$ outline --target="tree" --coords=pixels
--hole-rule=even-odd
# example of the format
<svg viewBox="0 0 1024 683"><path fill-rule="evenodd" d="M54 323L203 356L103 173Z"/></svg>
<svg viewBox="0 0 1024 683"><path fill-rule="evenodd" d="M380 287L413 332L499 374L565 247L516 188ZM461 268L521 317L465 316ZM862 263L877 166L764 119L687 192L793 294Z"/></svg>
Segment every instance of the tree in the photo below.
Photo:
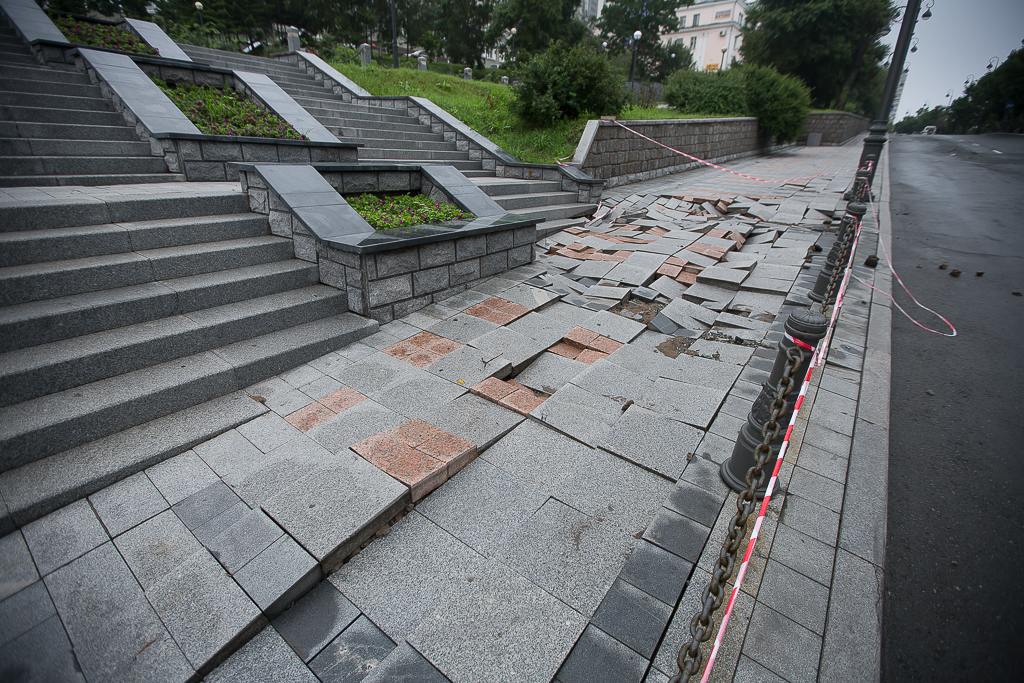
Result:
<svg viewBox="0 0 1024 683"><path fill-rule="evenodd" d="M820 107L846 109L852 93L857 92L866 84L877 81L878 63L887 55L887 48L880 43L882 31L895 20L897 12L891 0L760 0L748 10L743 44L740 50L747 63L774 66L779 72L798 76L810 87L814 104ZM854 109L870 115L876 112L864 111L863 103L856 103Z"/></svg>
<svg viewBox="0 0 1024 683"><path fill-rule="evenodd" d="M576 16L581 0L504 0L495 5L490 25L487 31L485 40L488 46L497 46L507 55L512 45L501 42L509 29L516 28L515 45L517 55L524 58L528 55L546 50L553 41L563 41L569 44L576 44L588 34L588 26Z"/></svg>
<svg viewBox="0 0 1024 683"><path fill-rule="evenodd" d="M608 0L603 9L598 26L609 46L609 51L615 54L633 51L632 36L637 29L641 34L637 56L637 75L658 76L661 71L661 65L671 52L661 44L660 36L678 29L677 9L681 7L691 5L694 0Z"/></svg>
<svg viewBox="0 0 1024 683"><path fill-rule="evenodd" d="M540 125L548 125L563 118L575 119L585 112L595 115L614 115L620 112L625 103L625 97L618 80L612 73L607 60L592 46L582 42L570 46L556 42L547 51L537 54L518 71L521 81L512 87L514 92L513 111L525 120Z"/></svg>
<svg viewBox="0 0 1024 683"><path fill-rule="evenodd" d="M442 49L453 63L483 67L483 54L486 48L485 31L490 21L492 9L491 0L440 0L438 7L438 19L435 29L440 40Z"/></svg>

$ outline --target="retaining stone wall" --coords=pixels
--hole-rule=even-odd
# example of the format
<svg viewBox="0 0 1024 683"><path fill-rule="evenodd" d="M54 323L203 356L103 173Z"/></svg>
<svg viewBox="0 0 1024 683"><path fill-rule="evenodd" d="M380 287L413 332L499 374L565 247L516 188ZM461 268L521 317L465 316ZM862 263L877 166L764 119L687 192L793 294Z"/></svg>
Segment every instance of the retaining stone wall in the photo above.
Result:
<svg viewBox="0 0 1024 683"><path fill-rule="evenodd" d="M814 133L822 133L820 145L841 145L853 137L867 131L871 121L865 117L843 112L823 112L809 114L797 144L807 144L808 136Z"/></svg>

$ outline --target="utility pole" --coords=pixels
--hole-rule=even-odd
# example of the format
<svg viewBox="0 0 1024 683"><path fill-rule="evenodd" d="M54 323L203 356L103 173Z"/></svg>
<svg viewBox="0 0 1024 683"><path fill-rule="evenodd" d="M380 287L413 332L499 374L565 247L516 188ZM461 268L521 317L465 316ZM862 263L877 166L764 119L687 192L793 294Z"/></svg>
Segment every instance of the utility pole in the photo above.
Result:
<svg viewBox="0 0 1024 683"><path fill-rule="evenodd" d="M397 32L396 11L395 0L391 0L390 4L392 29L392 44L393 64L393 68L397 70L399 67L399 63L397 41Z"/></svg>

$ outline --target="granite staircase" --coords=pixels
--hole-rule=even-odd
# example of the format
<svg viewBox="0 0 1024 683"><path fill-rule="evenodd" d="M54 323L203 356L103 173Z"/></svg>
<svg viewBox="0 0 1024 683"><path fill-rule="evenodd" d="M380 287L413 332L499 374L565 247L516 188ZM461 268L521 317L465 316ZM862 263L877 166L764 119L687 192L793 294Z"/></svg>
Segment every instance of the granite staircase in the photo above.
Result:
<svg viewBox="0 0 1024 683"><path fill-rule="evenodd" d="M271 235L266 216L250 213L245 193L225 182L98 188L67 200L19 198L14 189L0 206L0 493L13 523L17 527L259 415L266 410L239 390L375 332L378 324L347 312L345 293L320 284L316 265L293 258L291 241Z"/></svg>
<svg viewBox="0 0 1024 683"><path fill-rule="evenodd" d="M162 156L154 156L148 143L142 140L85 74L48 68L39 64L12 29L0 24L0 186L108 185L130 183L152 183L184 180L184 176L170 173Z"/></svg>
<svg viewBox="0 0 1024 683"><path fill-rule="evenodd" d="M432 132L430 126L420 123L418 118L387 108L369 106L354 100L347 103L298 67L283 61L182 44L182 49L195 61L225 68L265 73L337 137L357 140L365 145L359 152L359 161L399 163L452 165L470 178L506 210L522 215L540 217L549 223L544 228L563 228L584 222L579 217L592 213L597 206L579 203L574 193L561 191L559 182L496 178L493 171L483 170L480 160L469 160L469 151L457 151L455 141L445 141L442 133Z"/></svg>

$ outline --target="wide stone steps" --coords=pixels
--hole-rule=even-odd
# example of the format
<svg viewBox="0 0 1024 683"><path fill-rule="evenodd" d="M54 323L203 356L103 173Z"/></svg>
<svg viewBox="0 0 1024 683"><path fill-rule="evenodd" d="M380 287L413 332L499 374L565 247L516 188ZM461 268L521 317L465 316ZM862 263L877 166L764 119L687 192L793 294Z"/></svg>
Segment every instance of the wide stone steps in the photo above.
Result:
<svg viewBox="0 0 1024 683"><path fill-rule="evenodd" d="M5 156L3 165L5 174L10 176L83 175L113 175L161 173L167 171L166 163L162 157L146 156L98 157L86 156Z"/></svg>
<svg viewBox="0 0 1024 683"><path fill-rule="evenodd" d="M519 209L514 210L516 214L531 217L545 218L545 220L574 218L591 214L597 209L597 204L571 203L573 204L550 205ZM538 230L544 227L543 224L538 226Z"/></svg>
<svg viewBox="0 0 1024 683"><path fill-rule="evenodd" d="M369 148L383 148L401 150L456 151L456 143L440 140L431 140L427 141L421 140L400 139L388 138L373 138L360 136L359 141ZM466 158L464 152L461 158Z"/></svg>
<svg viewBox="0 0 1024 683"><path fill-rule="evenodd" d="M319 120L326 126L343 124L333 123L338 119L361 122L365 124L396 124L404 126L413 126L415 131L430 132L430 127L420 123L418 118L398 113L393 110L373 108L366 108L361 110L357 107L343 109L331 107L327 108L319 105L330 104L322 100L313 101L309 100L301 101L297 100L307 111Z"/></svg>
<svg viewBox="0 0 1024 683"><path fill-rule="evenodd" d="M112 104L106 100L99 97L68 95L0 91L0 106L29 106L63 110L78 110L112 112L114 111Z"/></svg>
<svg viewBox="0 0 1024 683"><path fill-rule="evenodd" d="M46 139L22 137L0 137L0 156L12 157L27 156L44 157L48 156L87 157L144 157L151 154L150 144L137 140L133 141L85 140Z"/></svg>
<svg viewBox="0 0 1024 683"><path fill-rule="evenodd" d="M184 174L175 174L164 172L160 173L114 174L110 175L102 174L27 176L0 176L0 187L72 186L102 186L124 184L145 184L182 182L186 180Z"/></svg>
<svg viewBox="0 0 1024 683"><path fill-rule="evenodd" d="M101 97L100 87L89 83L86 76L86 83L57 82L42 80L12 78L0 76L0 90L15 93L24 93L95 98Z"/></svg>
<svg viewBox="0 0 1024 683"><path fill-rule="evenodd" d="M61 340L76 335L84 335L161 318L267 296L292 289L307 287L320 282L316 265L294 259L290 259L161 281L24 303L0 308L0 353Z"/></svg>
<svg viewBox="0 0 1024 683"><path fill-rule="evenodd" d="M557 191L559 192L542 192L526 194L495 195L494 200L503 208L510 212L517 212L523 209L551 205L573 204L578 200L574 193Z"/></svg>
<svg viewBox="0 0 1024 683"><path fill-rule="evenodd" d="M121 125L94 125L71 123L55 123L20 121L0 121L0 138L20 138L44 140L77 141L120 141L140 143L138 136L134 130Z"/></svg>
<svg viewBox="0 0 1024 683"><path fill-rule="evenodd" d="M91 81L86 74L70 71L63 71L38 67L28 67L0 64L0 78L27 80L38 82L63 83L85 85L90 85Z"/></svg>
<svg viewBox="0 0 1024 683"><path fill-rule="evenodd" d="M367 146L360 150L360 156L362 160L374 160L372 159L403 161L413 159L435 161L463 161L468 160L468 152L462 152L454 150L435 150L415 148L410 150L404 147L376 148Z"/></svg>
<svg viewBox="0 0 1024 683"><path fill-rule="evenodd" d="M0 407L12 405L54 392L97 381L177 358L184 349L195 353L230 344L248 338L345 312L347 308L345 293L322 284L266 296L76 337L6 353L0 357Z"/></svg>
<svg viewBox="0 0 1024 683"><path fill-rule="evenodd" d="M134 134L134 130L125 126L125 121L122 115L109 108L84 110L71 108L63 109L55 109L47 107L37 107L31 99L20 104L6 105L0 105L0 116L3 120L21 123L31 123L73 125L106 126L122 127Z"/></svg>

